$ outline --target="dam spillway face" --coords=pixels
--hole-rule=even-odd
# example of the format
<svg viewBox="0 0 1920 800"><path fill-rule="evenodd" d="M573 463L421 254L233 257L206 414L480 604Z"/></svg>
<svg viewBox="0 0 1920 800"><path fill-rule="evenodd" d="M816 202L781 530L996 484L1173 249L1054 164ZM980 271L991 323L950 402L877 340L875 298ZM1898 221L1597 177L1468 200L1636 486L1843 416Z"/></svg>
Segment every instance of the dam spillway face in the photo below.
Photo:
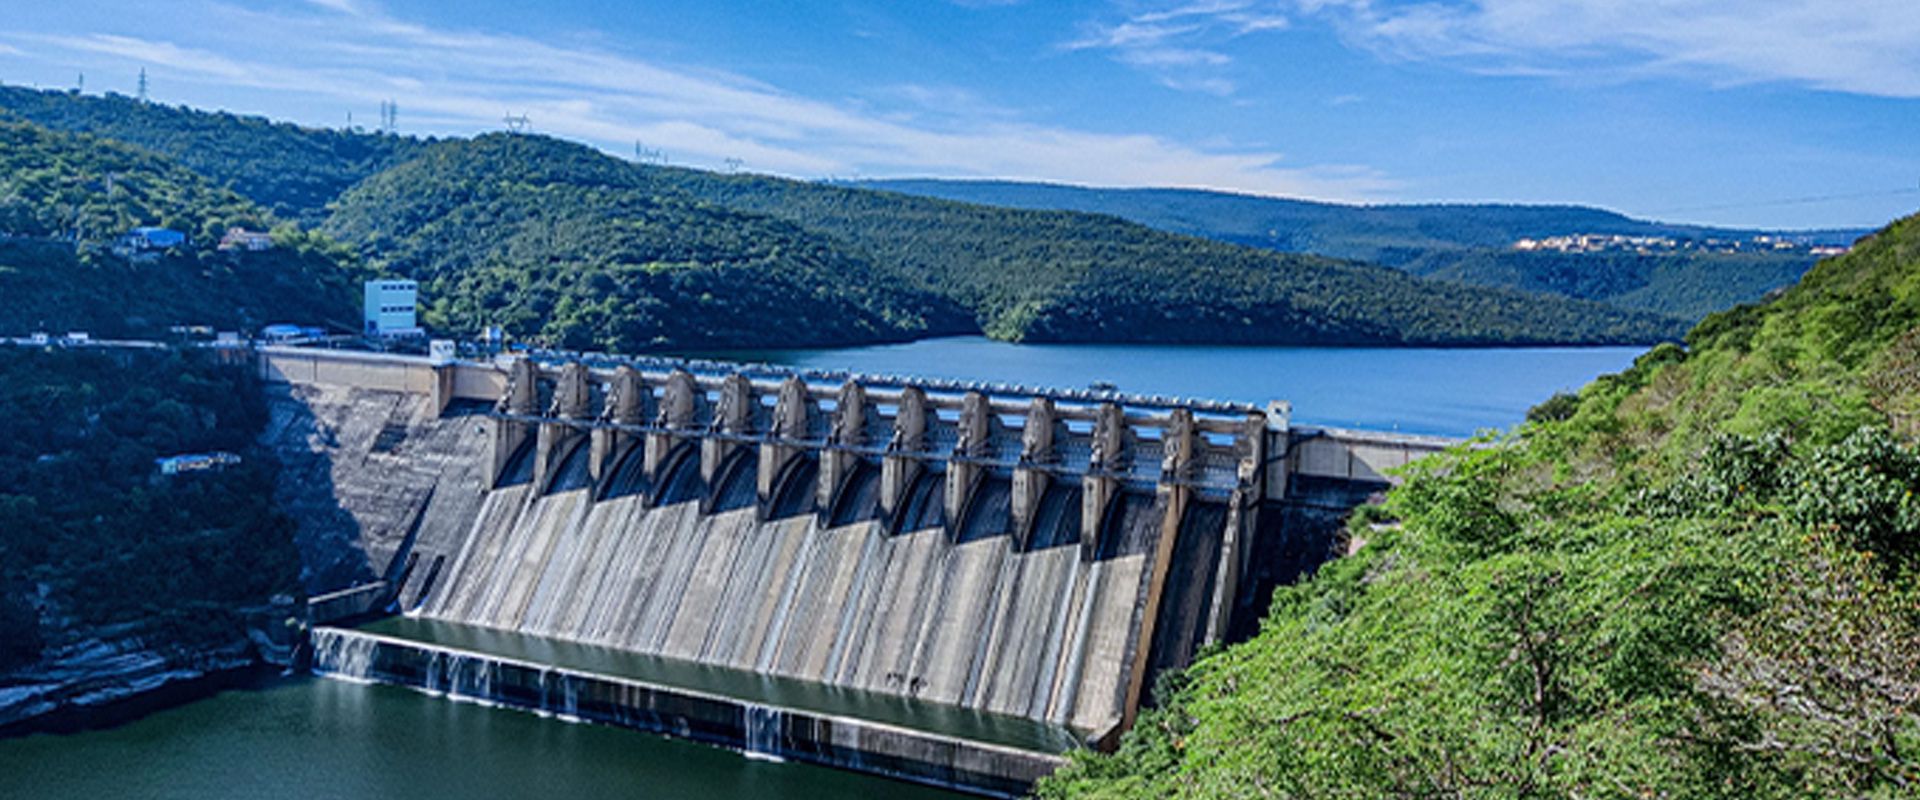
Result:
<svg viewBox="0 0 1920 800"><path fill-rule="evenodd" d="M512 363L491 415L486 488L470 530L455 549L399 578L397 603L410 615L1021 717L1069 727L1091 740L1110 735L1130 720L1154 671L1181 666L1228 628L1243 542L1259 508L1266 416L1251 409L1139 403L900 382L817 381L520 359Z"/></svg>

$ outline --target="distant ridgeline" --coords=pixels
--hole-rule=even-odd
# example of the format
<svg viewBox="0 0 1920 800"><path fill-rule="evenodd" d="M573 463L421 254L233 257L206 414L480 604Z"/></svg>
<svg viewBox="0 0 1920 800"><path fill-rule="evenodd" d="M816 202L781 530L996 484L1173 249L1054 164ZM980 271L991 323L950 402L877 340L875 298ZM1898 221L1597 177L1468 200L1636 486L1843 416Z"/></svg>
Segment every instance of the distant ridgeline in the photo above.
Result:
<svg viewBox="0 0 1920 800"><path fill-rule="evenodd" d="M569 348L629 351L877 342L976 332L1010 340L1388 345L1440 345L1652 342L1678 335L1682 324L1667 316L1530 293L1422 280L1399 271L1313 256L1291 255L1167 233L1104 216L1052 211L1016 211L765 177L643 166L545 137L497 135L446 141L308 128L123 99L0 87L0 117L128 142L148 150L143 168L177 175L190 170L251 200L255 222L317 226L324 238L283 225L335 272L397 274L422 279L428 324L455 335L502 323L515 335ZM137 295L108 306L68 302L45 286L35 289L39 311L7 325L106 325L115 314L122 328L205 322L212 309L152 304ZM338 322L352 313L351 300L326 291L308 293L307 306L267 304L254 280L230 280L194 294L211 306L247 306L253 321ZM151 224L196 213L163 202L113 219L113 225ZM115 167L80 168L68 181L84 196L104 194ZM35 262L58 263L57 233L42 226L32 234ZM35 218L59 217L56 198L11 199ZM72 169L43 153L22 167ZM203 230L185 250L196 257L212 243Z"/></svg>
<svg viewBox="0 0 1920 800"><path fill-rule="evenodd" d="M1722 229L1637 220L1613 212L1582 206L1465 204L1355 206L1208 191L1176 189L1098 189L1053 184L994 181L911 179L856 182L854 186L986 205L1108 214L1157 228L1254 247L1379 263L1422 276L1476 285L1545 292L1693 319L1758 298L1769 291L1791 284L1828 249L1848 246L1868 230L1830 230L1778 232ZM1517 249L1517 242L1584 235L1661 238L1670 242L1578 253Z"/></svg>

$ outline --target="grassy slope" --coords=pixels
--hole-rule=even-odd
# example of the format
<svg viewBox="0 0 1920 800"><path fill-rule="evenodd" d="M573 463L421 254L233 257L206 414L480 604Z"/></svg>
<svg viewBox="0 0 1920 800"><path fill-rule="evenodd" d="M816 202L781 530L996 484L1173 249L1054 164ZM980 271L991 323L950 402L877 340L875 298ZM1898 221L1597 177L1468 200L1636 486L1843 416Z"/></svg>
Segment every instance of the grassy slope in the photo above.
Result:
<svg viewBox="0 0 1920 800"><path fill-rule="evenodd" d="M1366 511L1354 531L1365 545L1306 584L1279 592L1260 634L1164 681L1161 710L1146 715L1115 757L1085 756L1041 786L1042 797L1910 797L1920 783L1920 503L1920 452L1912 448L1920 397L1920 217L1900 221L1846 257L1824 262L1778 301L1710 317L1692 333L1690 351L1663 344L1625 373L1598 380L1546 420L1488 448L1458 452L1417 465L1383 508Z"/></svg>

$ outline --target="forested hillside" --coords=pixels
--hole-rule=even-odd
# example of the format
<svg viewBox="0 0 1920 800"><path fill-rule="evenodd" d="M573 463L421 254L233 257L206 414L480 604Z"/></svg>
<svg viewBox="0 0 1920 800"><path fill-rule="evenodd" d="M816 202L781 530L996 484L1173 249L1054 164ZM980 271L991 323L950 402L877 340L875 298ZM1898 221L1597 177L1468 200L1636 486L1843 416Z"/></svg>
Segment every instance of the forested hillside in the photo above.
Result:
<svg viewBox="0 0 1920 800"><path fill-rule="evenodd" d="M443 331L470 334L490 323L567 348L634 351L685 348L827 345L900 340L968 329L967 320L951 305L882 269L842 244L788 223L652 191L636 167L587 148L550 139L502 134L438 145L416 160L376 176L343 197L325 230L358 245L375 267L421 280L429 306L428 323Z"/></svg>
<svg viewBox="0 0 1920 800"><path fill-rule="evenodd" d="M1794 284L1815 261L1811 256L1753 252L1724 253L1706 252L1651 253L1617 252L1584 253L1524 252L1501 248L1477 248L1466 250L1434 250L1419 255L1396 267L1423 277L1475 285L1498 286L1589 299L1624 308L1638 308L1698 321L1711 313L1758 300L1771 291Z"/></svg>
<svg viewBox="0 0 1920 800"><path fill-rule="evenodd" d="M1036 183L923 179L866 181L857 186L974 203L1032 209L1057 209L1109 214L1164 230L1284 252L1310 253L1382 264L1420 275L1476 285L1548 292L1696 320L1713 311L1756 300L1770 290L1791 284L1815 261L1805 251L1721 253L1696 251L1642 254L1629 251L1583 254L1513 252L1511 245L1520 239L1582 234L1671 237L1681 240L1749 240L1765 231L1723 229L1636 220L1614 212L1582 206L1466 204L1356 206L1196 190L1166 189L1100 189ZM1865 231L1808 231L1795 235L1818 244L1847 245Z"/></svg>
<svg viewBox="0 0 1920 800"><path fill-rule="evenodd" d="M1041 786L1041 797L1722 797L1914 797L1920 782L1920 448L1920 217L1908 218L1815 269L1777 301L1710 316L1680 345L1659 345L1628 370L1536 408L1533 423L1506 439L1417 463L1382 507L1362 511L1351 528L1356 554L1327 566L1310 583L1277 592L1260 634L1161 682L1158 709L1145 714L1114 757L1085 755Z"/></svg>
<svg viewBox="0 0 1920 800"><path fill-rule="evenodd" d="M1035 341L1117 341L1316 344L1433 344L1651 341L1674 333L1678 325L1669 318L1548 297L1415 280L1397 271L1316 257L1280 254L1168 233L1100 215L1004 209L756 176L736 176L669 168L642 168L655 185L705 202L774 216L837 237L973 310L982 329L997 337Z"/></svg>
<svg viewBox="0 0 1920 800"><path fill-rule="evenodd" d="M54 130L85 133L136 145L167 157L207 178L214 185L230 188L282 218L313 225L325 218L325 205L363 178L406 159L429 143L415 138L306 127L256 117L162 105L117 95L95 96L0 86L0 119L8 115Z"/></svg>
<svg viewBox="0 0 1920 800"><path fill-rule="evenodd" d="M499 134L438 145L421 158L375 177L340 200L325 232L358 245L378 267L428 280L437 322L460 330L491 322L559 342L621 349L873 341L980 329L997 337L1037 341L1158 341L1369 344L1651 341L1675 332L1672 320L1591 305L1421 281L1393 271L1309 257L1285 256L1164 233L1105 217L988 208L769 178L633 165L581 146L540 137Z"/></svg>
<svg viewBox="0 0 1920 800"><path fill-rule="evenodd" d="M288 225L276 230L278 246L266 252L220 252L214 247L230 225L262 230L275 225L275 219L235 192L211 186L204 178L157 155L120 143L0 120L0 298L0 330L16 335L32 330L87 330L99 335L156 335L175 323L254 327L273 322L330 323L350 330L357 328L351 271L342 260L347 254ZM130 228L143 225L165 226L188 234L188 242L141 264L112 254L110 243Z"/></svg>
<svg viewBox="0 0 1920 800"><path fill-rule="evenodd" d="M292 522L273 508L273 459L253 442L267 421L265 404L246 369L216 365L207 354L48 350L40 353L0 344L0 670L35 661L44 642L121 625L153 650L170 654L246 642L241 608L265 604L274 593L297 591L299 562L292 543ZM154 458L215 450L241 454L243 462L221 471L158 477Z"/></svg>
<svg viewBox="0 0 1920 800"><path fill-rule="evenodd" d="M56 160L46 144L97 141L50 133L13 155L9 169L60 171L62 193L21 193L11 205L27 238L0 243L20 300L0 322L9 329L78 327L119 334L180 322L255 326L279 320L353 327L352 279L381 271L424 279L430 325L460 335L499 323L516 335L564 346L634 350L871 342L980 331L1008 340L1419 345L1649 342L1678 335L1681 324L1669 317L1535 295L1423 281L1392 270L1307 256L1285 255L1176 235L1098 215L1000 209L778 179L634 165L575 144L502 134L445 142L313 129L108 97L0 88L0 113L133 141L162 155L116 146L101 150L190 189L176 198L145 191L142 203L77 225L86 241L144 222L191 228L195 245L141 271L83 245L67 255L56 245L72 205L100 206L146 179L117 177L118 165ZM284 245L267 254L214 254L208 246L224 224L270 225L271 218L241 195L351 242L370 270L355 273L356 259L294 225L276 231ZM167 154L206 180L188 180Z"/></svg>

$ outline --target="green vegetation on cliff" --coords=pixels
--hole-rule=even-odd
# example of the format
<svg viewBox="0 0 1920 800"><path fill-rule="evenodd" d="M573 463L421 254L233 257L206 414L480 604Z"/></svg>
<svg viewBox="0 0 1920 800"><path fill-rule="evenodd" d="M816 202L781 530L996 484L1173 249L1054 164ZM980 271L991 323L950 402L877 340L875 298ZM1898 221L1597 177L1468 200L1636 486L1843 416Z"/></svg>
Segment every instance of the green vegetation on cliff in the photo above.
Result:
<svg viewBox="0 0 1920 800"><path fill-rule="evenodd" d="M275 228L276 248L265 252L224 252L214 249L224 231L233 225L260 230L276 225L274 218L234 192L213 187L204 178L159 156L124 144L0 119L0 298L0 330L13 335L32 330L87 330L99 335L156 335L175 323L251 327L278 321L325 323L357 330L350 270L342 265L349 254L322 239L285 225ZM188 244L138 263L112 254L112 241L131 228L144 225L170 227L189 235Z"/></svg>
<svg viewBox="0 0 1920 800"><path fill-rule="evenodd" d="M187 652L244 641L240 609L297 587L299 560L292 543L292 523L274 508L273 456L254 445L268 413L247 369L217 366L203 354L45 350L0 346L0 635L0 669L28 662L38 655L42 608L55 618L45 624L79 632L126 624L154 650ZM243 463L220 471L159 477L153 459L164 456L224 450L243 455Z"/></svg>
<svg viewBox="0 0 1920 800"><path fill-rule="evenodd" d="M1912 797L1920 781L1920 448L1920 216L1900 221L1844 257L1823 262L1777 301L1714 315L1693 330L1687 347L1660 345L1626 371L1538 409L1536 422L1506 439L1417 463L1384 505L1356 515L1356 554L1327 566L1309 583L1277 592L1261 633L1161 682L1159 700L1113 756L1083 755L1040 787L1041 797L1867 797Z"/></svg>

